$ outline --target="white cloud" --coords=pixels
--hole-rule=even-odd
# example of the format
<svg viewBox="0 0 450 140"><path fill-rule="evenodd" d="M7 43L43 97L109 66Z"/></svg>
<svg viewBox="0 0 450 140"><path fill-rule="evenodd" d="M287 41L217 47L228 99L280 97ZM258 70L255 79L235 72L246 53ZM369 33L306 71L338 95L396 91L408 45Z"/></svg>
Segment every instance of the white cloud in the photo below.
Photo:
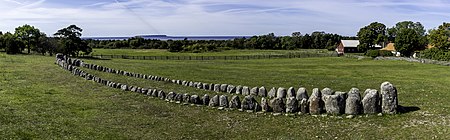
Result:
<svg viewBox="0 0 450 140"><path fill-rule="evenodd" d="M374 21L385 23L389 27L400 21L407 20L418 21L424 24L426 28L433 28L444 22L450 22L449 0L411 0L407 1L389 0L342 0L338 1L330 0L281 0L277 1L269 0L229 0L225 1L197 0L156 0L82 1L90 4L74 4L54 3L42 0L36 2L24 1L2 0L0 4L0 30L12 31L15 27L25 24L31 24L50 34L70 24L76 24L83 28L85 36L125 36L143 34L195 35L255 35L273 32L279 35L288 35L292 32L297 31L304 33L310 33L317 30L346 35L355 35L360 28Z"/></svg>

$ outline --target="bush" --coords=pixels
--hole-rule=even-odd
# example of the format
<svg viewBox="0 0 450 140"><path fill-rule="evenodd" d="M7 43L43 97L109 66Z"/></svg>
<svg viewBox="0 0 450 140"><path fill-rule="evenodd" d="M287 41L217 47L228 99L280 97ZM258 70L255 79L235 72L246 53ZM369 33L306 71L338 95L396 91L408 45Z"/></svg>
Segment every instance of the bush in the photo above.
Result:
<svg viewBox="0 0 450 140"><path fill-rule="evenodd" d="M395 56L394 55L391 51L381 50L379 52L379 56L387 57L391 56Z"/></svg>
<svg viewBox="0 0 450 140"><path fill-rule="evenodd" d="M370 57L375 58L379 56L385 57L392 56L393 56L393 53L391 51L381 50L368 50L365 55Z"/></svg>
<svg viewBox="0 0 450 140"><path fill-rule="evenodd" d="M450 61L450 53L440 49L436 48L430 48L432 49L428 49L421 52L420 57L423 58L431 59L436 60L446 61Z"/></svg>

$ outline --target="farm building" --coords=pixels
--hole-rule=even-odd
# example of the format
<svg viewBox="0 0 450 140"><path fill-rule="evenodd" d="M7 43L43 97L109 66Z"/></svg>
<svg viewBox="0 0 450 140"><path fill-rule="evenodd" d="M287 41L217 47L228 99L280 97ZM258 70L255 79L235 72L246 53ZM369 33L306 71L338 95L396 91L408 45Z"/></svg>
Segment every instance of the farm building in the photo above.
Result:
<svg viewBox="0 0 450 140"><path fill-rule="evenodd" d="M357 47L360 43L359 40L341 40L340 44L337 46L336 50L338 53L339 54L349 53L360 52ZM376 50L377 49L381 49L382 47L379 45L375 45Z"/></svg>
<svg viewBox="0 0 450 140"><path fill-rule="evenodd" d="M380 49L380 50L391 51L394 55L395 56L399 56L397 57L401 56L401 53L397 51L396 51L395 47L395 43L388 43L385 48ZM426 49L430 49L435 47L434 46L430 44L429 43L426 47ZM415 58L415 55L414 56Z"/></svg>
<svg viewBox="0 0 450 140"><path fill-rule="evenodd" d="M400 52L397 52L394 45L396 44L394 43L388 43L385 48L383 48L380 50L390 51L396 56L400 56L401 55Z"/></svg>

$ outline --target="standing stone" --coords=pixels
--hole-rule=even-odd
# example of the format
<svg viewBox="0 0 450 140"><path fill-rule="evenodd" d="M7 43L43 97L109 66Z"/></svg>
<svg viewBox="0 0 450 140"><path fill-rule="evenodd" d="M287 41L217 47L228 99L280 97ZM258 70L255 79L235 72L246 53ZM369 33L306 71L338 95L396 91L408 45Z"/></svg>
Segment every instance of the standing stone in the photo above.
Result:
<svg viewBox="0 0 450 140"><path fill-rule="evenodd" d="M183 102L186 106L187 105L190 103L191 96L190 95L186 93L186 94L183 95Z"/></svg>
<svg viewBox="0 0 450 140"><path fill-rule="evenodd" d="M388 82L385 82L381 84L381 93L382 99L381 103L382 107L382 113L389 114L396 114L397 112L398 104L397 91L396 87L392 84Z"/></svg>
<svg viewBox="0 0 450 140"><path fill-rule="evenodd" d="M284 99L282 98L277 98L279 97L275 98L271 100L270 101L270 106L271 106L274 113L280 113L285 112L286 108L285 110L285 106Z"/></svg>
<svg viewBox="0 0 450 140"><path fill-rule="evenodd" d="M220 92L227 92L227 88L229 86L226 84L221 84L220 87Z"/></svg>
<svg viewBox="0 0 450 140"><path fill-rule="evenodd" d="M199 83L198 82L194 82L194 83L192 87L197 88L197 87Z"/></svg>
<svg viewBox="0 0 450 140"><path fill-rule="evenodd" d="M309 99L309 110L310 114L316 115L321 113L323 112L324 104L323 100L322 99L322 95L319 89L318 88L314 88L312 92L312 94Z"/></svg>
<svg viewBox="0 0 450 140"><path fill-rule="evenodd" d="M203 85L202 89L209 90L209 84L207 83L203 83Z"/></svg>
<svg viewBox="0 0 450 140"><path fill-rule="evenodd" d="M242 94L242 88L244 88L240 85L239 84L236 88L236 92L234 93L238 94Z"/></svg>
<svg viewBox="0 0 450 140"><path fill-rule="evenodd" d="M260 87L258 91L258 95L261 97L267 97L267 91L265 87L263 86L264 87Z"/></svg>
<svg viewBox="0 0 450 140"><path fill-rule="evenodd" d="M158 97L163 100L163 98L164 100L166 96L164 92L164 90L163 92L162 90L158 92Z"/></svg>
<svg viewBox="0 0 450 140"><path fill-rule="evenodd" d="M137 87L132 87L130 91L132 92L136 92L137 91Z"/></svg>
<svg viewBox="0 0 450 140"><path fill-rule="evenodd" d="M158 90L156 89L154 89L152 93L152 96L155 97L159 97L158 94Z"/></svg>
<svg viewBox="0 0 450 140"><path fill-rule="evenodd" d="M245 96L250 95L250 91L249 87L245 86L243 86L242 92L242 96L243 95Z"/></svg>
<svg viewBox="0 0 450 140"><path fill-rule="evenodd" d="M241 109L244 110L255 110L257 101L252 97L254 96L246 95L241 104Z"/></svg>
<svg viewBox="0 0 450 140"><path fill-rule="evenodd" d="M167 96L166 97L166 101L170 101L171 102L175 101L175 99L176 93L173 92L169 92Z"/></svg>
<svg viewBox="0 0 450 140"><path fill-rule="evenodd" d="M121 89L124 91L128 91L128 86L126 85L122 85Z"/></svg>
<svg viewBox="0 0 450 140"><path fill-rule="evenodd" d="M208 94L206 94L200 99L202 100L202 104L206 106L209 105L210 97Z"/></svg>
<svg viewBox="0 0 450 140"><path fill-rule="evenodd" d="M307 92L306 88L302 87L298 89L296 94L296 98L298 101L302 101L300 100L305 98L308 99L309 98Z"/></svg>
<svg viewBox="0 0 450 140"><path fill-rule="evenodd" d="M363 113L366 114L376 114L381 112L380 97L380 96L377 90L371 89L369 89L365 91L365 95L362 101L363 107Z"/></svg>
<svg viewBox="0 0 450 140"><path fill-rule="evenodd" d="M258 89L259 91L258 87L255 87L250 90L250 95L257 96L258 94Z"/></svg>
<svg viewBox="0 0 450 140"><path fill-rule="evenodd" d="M148 96L152 96L153 89L148 89L147 93L145 94Z"/></svg>
<svg viewBox="0 0 450 140"><path fill-rule="evenodd" d="M141 92L142 94L146 94L148 90L149 89L143 88L142 87ZM114 85L114 84L113 83L113 85Z"/></svg>
<svg viewBox="0 0 450 140"><path fill-rule="evenodd" d="M221 92L220 91L220 86L222 85L218 84L215 84L214 87L214 91L217 93Z"/></svg>
<svg viewBox="0 0 450 140"><path fill-rule="evenodd" d="M296 98L296 96L295 89L292 87L290 87L287 91L287 98L293 97Z"/></svg>
<svg viewBox="0 0 450 140"><path fill-rule="evenodd" d="M193 87L194 85L194 84L191 80L188 84L188 86Z"/></svg>
<svg viewBox="0 0 450 140"><path fill-rule="evenodd" d="M294 113L298 111L298 102L296 98L294 97L288 97L286 103L286 113Z"/></svg>
<svg viewBox="0 0 450 140"><path fill-rule="evenodd" d="M209 102L209 106L211 107L215 107L219 106L219 97L220 96L216 95L212 97Z"/></svg>
<svg viewBox="0 0 450 140"><path fill-rule="evenodd" d="M197 85L197 87L198 89L202 89L203 87L203 83L199 82Z"/></svg>
<svg viewBox="0 0 450 140"><path fill-rule="evenodd" d="M194 104L198 105L202 103L200 97L197 95L192 95L190 99L190 101L193 105Z"/></svg>
<svg viewBox="0 0 450 140"><path fill-rule="evenodd" d="M327 95L324 102L325 102L325 108L327 113L332 115L336 115L343 114L345 110L345 101L343 97L339 95Z"/></svg>
<svg viewBox="0 0 450 140"><path fill-rule="evenodd" d="M183 100L183 94L176 94L175 99L176 103L181 103Z"/></svg>
<svg viewBox="0 0 450 140"><path fill-rule="evenodd" d="M236 87L233 85L228 85L227 90L226 92L230 94L232 94L236 92Z"/></svg>
<svg viewBox="0 0 450 140"><path fill-rule="evenodd" d="M279 88L278 88L277 92L277 96L275 97L280 98L286 98L286 93L287 95L286 90L286 89L281 87Z"/></svg>
<svg viewBox="0 0 450 140"><path fill-rule="evenodd" d="M321 92L322 94L322 100L326 101L324 100L326 99L323 99L329 95L333 95L334 93L334 91L332 89L328 88L324 88L324 90L323 88Z"/></svg>
<svg viewBox="0 0 450 140"><path fill-rule="evenodd" d="M359 89L355 88L353 88L348 92L348 96L346 100L345 114L354 115L360 114L362 109L362 105L361 100Z"/></svg>
<svg viewBox="0 0 450 140"><path fill-rule="evenodd" d="M228 97L225 95L221 95L219 99L219 107L222 107L227 108L229 106L228 103Z"/></svg>
<svg viewBox="0 0 450 140"><path fill-rule="evenodd" d="M268 93L268 97L271 98L275 98L276 96L276 89L274 87L272 88L271 89Z"/></svg>
<svg viewBox="0 0 450 140"><path fill-rule="evenodd" d="M302 99L298 99L299 105L299 110L302 114L306 114L309 113L309 105L308 98L300 98Z"/></svg>
<svg viewBox="0 0 450 140"><path fill-rule="evenodd" d="M238 109L241 107L241 102L239 96L236 96L236 95L232 97L229 103L229 108L233 108Z"/></svg>
<svg viewBox="0 0 450 140"><path fill-rule="evenodd" d="M252 111L257 112L263 111L262 110L261 105L257 102L255 102L255 109Z"/></svg>
<svg viewBox="0 0 450 140"><path fill-rule="evenodd" d="M215 84L209 84L209 89L210 91L214 91L214 88Z"/></svg>
<svg viewBox="0 0 450 140"><path fill-rule="evenodd" d="M270 106L269 105L269 101L264 97L262 97L261 100L261 107L263 112L271 112L272 110Z"/></svg>

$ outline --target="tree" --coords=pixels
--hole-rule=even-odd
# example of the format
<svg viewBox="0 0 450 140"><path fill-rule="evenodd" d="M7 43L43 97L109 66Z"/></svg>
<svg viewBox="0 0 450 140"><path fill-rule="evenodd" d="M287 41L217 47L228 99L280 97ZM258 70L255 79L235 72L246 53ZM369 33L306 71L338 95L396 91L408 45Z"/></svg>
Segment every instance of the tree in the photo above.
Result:
<svg viewBox="0 0 450 140"><path fill-rule="evenodd" d="M379 45L383 44L386 40L386 27L384 24L376 22L374 22L370 24L369 25L362 28L360 30L357 34L358 38L359 38L360 44L358 45L358 49L362 51L366 51L369 49L373 49L377 44Z"/></svg>
<svg viewBox="0 0 450 140"><path fill-rule="evenodd" d="M17 54L21 52L21 48L20 48L23 44L24 43L15 36L15 35L8 32L6 34L2 35L2 43L4 47L7 54Z"/></svg>
<svg viewBox="0 0 450 140"><path fill-rule="evenodd" d="M39 29L38 29L33 26L32 26L25 24L25 25L15 28L15 33L14 33L18 39L19 39L25 44L26 44L28 50L28 54L29 54L32 48L32 45L34 48L37 44L40 36L41 35Z"/></svg>
<svg viewBox="0 0 450 140"><path fill-rule="evenodd" d="M429 35L428 38L430 42L431 45L435 45L434 46L443 50L446 50L450 48L450 23L444 23L437 28L439 29L433 29L429 31Z"/></svg>
<svg viewBox="0 0 450 140"><path fill-rule="evenodd" d="M427 44L427 40L425 36L425 30L423 26L420 22L404 21L400 22L399 21L396 25L391 28L388 29L388 32L389 40L395 42L396 44L394 45L397 51L398 50L404 50L402 51L398 51L400 52L407 56L409 56L412 51L424 49ZM415 32L415 34L409 33L409 30L407 31L403 29L410 29ZM414 40L414 44L410 44L407 40L411 41ZM403 42L399 42L400 44L397 43L397 39ZM400 36L400 32L402 32L402 36ZM400 40L396 38L401 37ZM406 35L410 35L411 36L406 36Z"/></svg>
<svg viewBox="0 0 450 140"><path fill-rule="evenodd" d="M301 37L302 36L301 32L293 32L291 36L294 37Z"/></svg>
<svg viewBox="0 0 450 140"><path fill-rule="evenodd" d="M419 42L421 37L418 32L417 33L414 29L408 28L403 28L398 31L397 32L397 36L395 39L395 49L402 54L406 56L411 56L412 53L416 50L420 49L422 46Z"/></svg>
<svg viewBox="0 0 450 140"><path fill-rule="evenodd" d="M169 52L179 52L183 50L183 45L181 41L177 41L169 40L166 42L168 42L168 46Z"/></svg>
<svg viewBox="0 0 450 140"><path fill-rule="evenodd" d="M59 40L60 46L61 46L60 51L64 54L68 54L74 56L78 56L80 51L85 52L83 53L89 54L92 50L93 49L89 47L87 43L80 38L82 36L82 32L83 30L75 25L71 25L67 27L59 30L54 34Z"/></svg>
<svg viewBox="0 0 450 140"><path fill-rule="evenodd" d="M3 49L4 48L3 41L3 34L0 30L0 49Z"/></svg>
<svg viewBox="0 0 450 140"><path fill-rule="evenodd" d="M390 28L387 29L388 39L390 41L395 41L395 38L400 30L405 28L412 29L417 32L419 36L424 36L426 30L425 30L423 25L419 22L415 22L415 23L411 21L401 21L403 22L398 22L394 27Z"/></svg>

